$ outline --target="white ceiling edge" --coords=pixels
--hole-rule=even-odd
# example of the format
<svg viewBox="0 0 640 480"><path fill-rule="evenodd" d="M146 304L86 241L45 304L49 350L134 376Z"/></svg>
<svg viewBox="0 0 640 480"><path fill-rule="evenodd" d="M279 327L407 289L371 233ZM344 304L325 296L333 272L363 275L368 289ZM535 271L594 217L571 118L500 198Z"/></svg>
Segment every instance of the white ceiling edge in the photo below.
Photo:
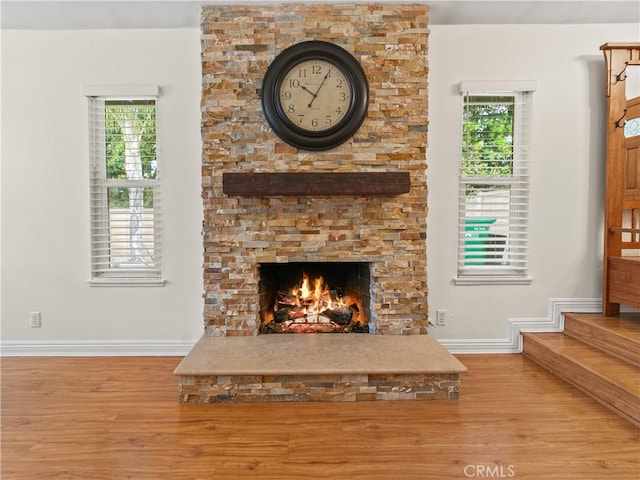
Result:
<svg viewBox="0 0 640 480"><path fill-rule="evenodd" d="M0 0L0 24L2 29L102 29L125 28L199 28L200 10L203 5L221 5L307 3L308 0L282 2L273 0L254 1L240 0L201 1L185 0L140 0L118 1L90 0ZM638 23L640 40L640 0L567 0L563 1L545 0L436 0L430 2L426 0L426 4L430 7L429 21L430 25L466 24L587 24L610 23ZM358 0L351 0L355 3L378 3ZM320 0L315 3L331 3L331 0ZM394 3L413 3L409 1L398 0Z"/></svg>

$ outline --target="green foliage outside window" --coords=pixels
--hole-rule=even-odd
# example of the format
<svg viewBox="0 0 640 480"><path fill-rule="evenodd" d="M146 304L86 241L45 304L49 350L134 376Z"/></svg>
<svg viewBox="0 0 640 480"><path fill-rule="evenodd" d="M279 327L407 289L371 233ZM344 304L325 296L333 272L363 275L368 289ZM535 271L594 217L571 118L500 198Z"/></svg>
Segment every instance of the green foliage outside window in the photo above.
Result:
<svg viewBox="0 0 640 480"><path fill-rule="evenodd" d="M513 162L514 152L513 148L514 130L514 97L466 96L463 115L462 158L462 175L468 177L498 178L513 175ZM487 187L478 184L475 188L471 187L467 194L473 194L475 189Z"/></svg>
<svg viewBox="0 0 640 480"><path fill-rule="evenodd" d="M156 140L156 110L154 101L125 101L105 101L106 166L106 179L148 180L156 179L157 173ZM109 206L117 208L129 208L129 203L128 189L118 188L111 188L109 192ZM153 206L152 189L145 189L144 202L144 208Z"/></svg>

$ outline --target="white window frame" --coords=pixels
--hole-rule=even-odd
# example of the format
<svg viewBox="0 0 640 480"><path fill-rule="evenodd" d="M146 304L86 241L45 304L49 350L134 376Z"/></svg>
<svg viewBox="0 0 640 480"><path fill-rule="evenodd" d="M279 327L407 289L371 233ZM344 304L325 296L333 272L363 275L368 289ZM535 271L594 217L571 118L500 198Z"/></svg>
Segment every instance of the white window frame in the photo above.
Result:
<svg viewBox="0 0 640 480"><path fill-rule="evenodd" d="M93 85L84 87L84 95L88 98L89 110L89 142L90 182L91 276L89 282L91 286L163 286L165 282L162 271L162 214L160 196L161 185L160 178L160 158L155 179L108 179L106 174L105 131L104 116L105 102L112 100L154 100L156 109L156 145L158 141L158 102L160 90L157 85L113 86ZM153 189L153 265L128 268L120 264L114 264L110 256L108 188L135 188L138 187ZM160 148L155 148L158 158Z"/></svg>
<svg viewBox="0 0 640 480"><path fill-rule="evenodd" d="M514 98L514 134L513 173L510 177L496 176L469 177L462 174L462 149L459 164L458 248L457 263L457 273L453 283L457 285L529 285L532 281L528 269L529 177L529 147L530 139L532 94L537 88L536 81L464 81L459 84L461 103L461 119L465 103L465 96L505 96ZM467 184L508 185L510 192L508 214L502 221L508 224L508 233L504 240L504 248L500 262L491 261L474 263L467 261L470 235L469 231L466 188ZM489 246L480 239L480 248ZM460 130L462 137L463 131L462 124Z"/></svg>

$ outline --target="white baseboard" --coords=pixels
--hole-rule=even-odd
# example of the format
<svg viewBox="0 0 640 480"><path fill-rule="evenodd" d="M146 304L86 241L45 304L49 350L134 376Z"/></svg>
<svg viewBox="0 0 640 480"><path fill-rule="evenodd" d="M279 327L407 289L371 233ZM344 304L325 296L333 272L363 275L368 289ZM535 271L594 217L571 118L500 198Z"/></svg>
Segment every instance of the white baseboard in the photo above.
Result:
<svg viewBox="0 0 640 480"><path fill-rule="evenodd" d="M563 312L590 313L597 313L602 311L602 302L600 298L551 298L548 303L548 313L546 317L534 318L509 318L509 330L507 338L501 339L437 339L440 343L452 353L457 354L516 353L522 353L522 338L521 333L530 332L559 332L564 330L564 317Z"/></svg>
<svg viewBox="0 0 640 480"><path fill-rule="evenodd" d="M22 341L6 341L0 342L0 356L7 356L185 356L196 343L197 339L190 341L42 341L38 342Z"/></svg>
<svg viewBox="0 0 640 480"><path fill-rule="evenodd" d="M38 342L22 341L0 341L0 356L186 356L195 344L197 339L184 341L42 341ZM439 343L452 353L458 354L522 353L522 332L558 332L564 329L564 312L596 313L601 311L601 299L585 298L579 299L553 298L548 301L548 313L546 317L534 318L510 318L508 336L503 339L438 339Z"/></svg>

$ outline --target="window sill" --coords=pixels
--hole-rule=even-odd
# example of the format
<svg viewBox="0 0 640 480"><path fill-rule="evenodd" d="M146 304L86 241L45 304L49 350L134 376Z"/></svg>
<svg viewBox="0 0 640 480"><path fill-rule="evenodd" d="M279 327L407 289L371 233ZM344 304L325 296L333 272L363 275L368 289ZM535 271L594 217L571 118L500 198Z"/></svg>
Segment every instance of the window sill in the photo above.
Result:
<svg viewBox="0 0 640 480"><path fill-rule="evenodd" d="M489 285L530 285L533 279L530 277L512 277L504 276L506 277L494 276L469 276L467 277L455 277L453 280L455 285L466 286Z"/></svg>
<svg viewBox="0 0 640 480"><path fill-rule="evenodd" d="M155 279L145 278L135 279L113 278L100 278L89 280L89 285L92 287L161 287L165 286L165 279Z"/></svg>

